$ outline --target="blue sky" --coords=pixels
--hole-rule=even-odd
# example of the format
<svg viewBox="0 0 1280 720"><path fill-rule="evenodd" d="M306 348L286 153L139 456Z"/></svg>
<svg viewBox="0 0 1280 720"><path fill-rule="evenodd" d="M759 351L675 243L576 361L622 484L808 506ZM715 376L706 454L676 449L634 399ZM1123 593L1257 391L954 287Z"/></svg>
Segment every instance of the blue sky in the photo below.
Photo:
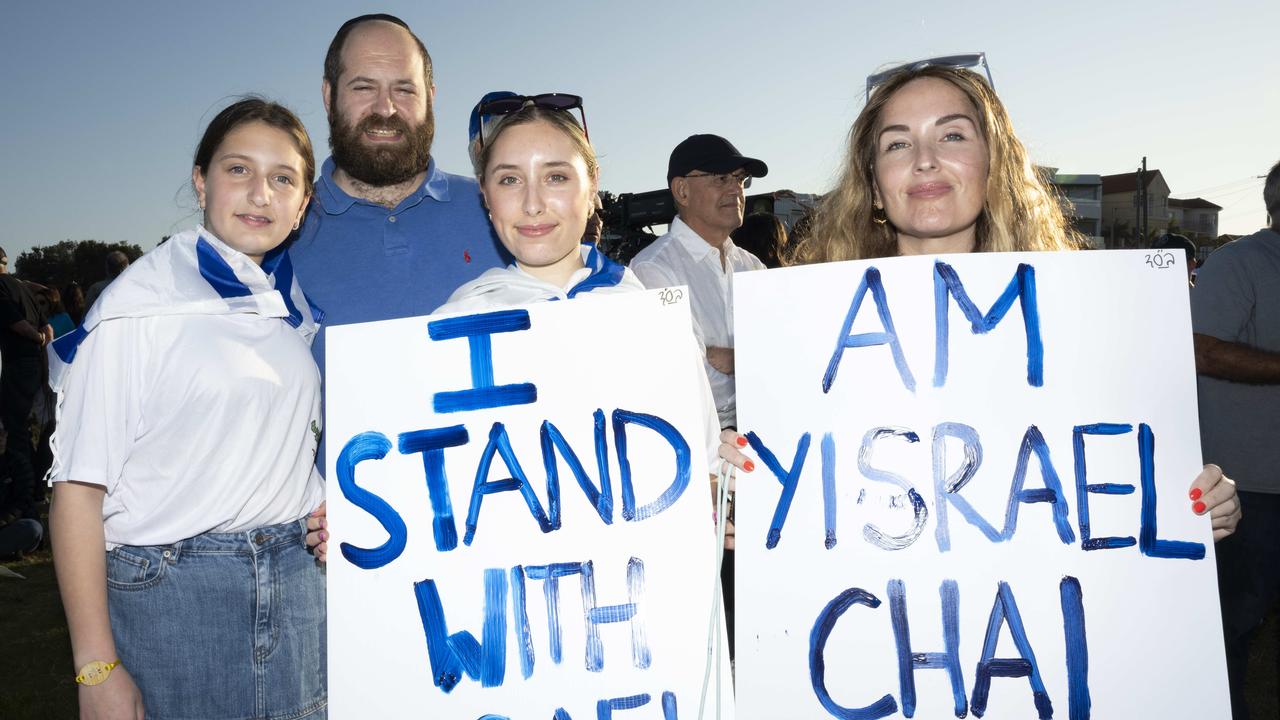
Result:
<svg viewBox="0 0 1280 720"><path fill-rule="evenodd" d="M69 239L126 240L150 250L161 237L197 222L189 186L191 155L205 122L235 95L255 91L289 104L308 124L321 162L329 153L320 86L324 51L341 21L363 12L386 11L403 17L423 38L435 61L437 131L434 155L445 169L464 173L468 110L486 90L583 94L591 137L602 159L602 187L618 193L661 188L670 149L690 133L713 132L729 137L743 152L766 160L772 172L752 189L821 192L829 189L868 74L886 65L936 55L985 50L998 89L1035 161L1069 172L1105 174L1132 171L1146 154L1150 168L1161 169L1175 197L1202 196L1223 206L1220 231L1247 234L1265 225L1259 178L1280 158L1280 90L1276 88L1274 38L1280 23L1280 2L1074 2L1070 3L812 2L440 2L390 0L380 4L321 2L50 2L6 4L0 28L0 57L9 96L0 106L0 244L14 260L25 248Z"/></svg>

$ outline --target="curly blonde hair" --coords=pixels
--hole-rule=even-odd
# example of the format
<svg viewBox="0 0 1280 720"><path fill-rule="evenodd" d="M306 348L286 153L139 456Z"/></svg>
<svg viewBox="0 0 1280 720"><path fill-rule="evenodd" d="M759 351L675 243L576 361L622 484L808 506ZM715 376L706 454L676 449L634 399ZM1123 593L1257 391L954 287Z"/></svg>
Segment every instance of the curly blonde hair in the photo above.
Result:
<svg viewBox="0 0 1280 720"><path fill-rule="evenodd" d="M787 264L796 264L893 256L898 254L897 233L891 223L874 223L874 164L877 137L884 107L900 89L918 78L936 78L950 83L967 96L977 114L979 129L988 145L989 169L984 206L977 220L975 252L1065 250L1082 248L1082 237L1070 227L1062 211L1057 192L1034 170L1025 148L1014 133L1009 115L993 89L980 75L964 69L940 66L926 66L897 72L873 91L851 129L845 163L835 188L824 197L817 210L811 234L795 248Z"/></svg>

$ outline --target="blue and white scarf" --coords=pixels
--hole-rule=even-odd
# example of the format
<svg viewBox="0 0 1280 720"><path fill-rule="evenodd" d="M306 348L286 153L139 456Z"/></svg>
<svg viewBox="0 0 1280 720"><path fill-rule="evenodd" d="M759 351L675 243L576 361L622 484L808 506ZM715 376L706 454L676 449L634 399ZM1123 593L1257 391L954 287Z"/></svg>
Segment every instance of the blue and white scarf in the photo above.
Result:
<svg viewBox="0 0 1280 720"><path fill-rule="evenodd" d="M644 286L630 270L609 258L590 243L582 243L579 248L585 268L576 271L567 288L558 287L526 273L514 263L504 268L493 268L455 290L446 303L433 312L472 312L490 308L523 305L535 302L571 299L585 293L599 293L603 294L643 290Z"/></svg>
<svg viewBox="0 0 1280 720"><path fill-rule="evenodd" d="M81 325L52 342L48 350L50 384L54 391L61 392L66 373L84 339L103 322L119 318L137 318L170 315L220 315L251 313L266 317L278 317L296 329L310 345L324 314L310 302L297 283L288 254L283 245L266 254L260 266L245 255L229 247L207 230L199 226L176 235L138 260L106 288L86 314Z"/></svg>

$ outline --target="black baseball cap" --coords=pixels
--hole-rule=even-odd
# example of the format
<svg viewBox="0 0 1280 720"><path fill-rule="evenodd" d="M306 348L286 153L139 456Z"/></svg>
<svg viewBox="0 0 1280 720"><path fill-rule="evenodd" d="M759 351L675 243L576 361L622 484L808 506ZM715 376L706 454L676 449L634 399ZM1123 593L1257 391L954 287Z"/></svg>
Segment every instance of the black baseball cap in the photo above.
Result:
<svg viewBox="0 0 1280 720"><path fill-rule="evenodd" d="M715 174L726 173L742 168L752 177L765 177L768 172L768 167L763 161L743 156L729 141L722 137L711 134L697 134L689 137L676 146L671 153L667 178L669 183L673 177L684 176L693 171L702 171Z"/></svg>

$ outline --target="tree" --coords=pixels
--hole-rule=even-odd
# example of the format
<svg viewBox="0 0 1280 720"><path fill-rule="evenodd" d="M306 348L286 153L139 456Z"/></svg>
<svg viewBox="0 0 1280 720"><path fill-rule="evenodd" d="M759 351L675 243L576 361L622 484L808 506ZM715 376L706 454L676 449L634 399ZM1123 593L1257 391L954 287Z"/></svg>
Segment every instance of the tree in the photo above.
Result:
<svg viewBox="0 0 1280 720"><path fill-rule="evenodd" d="M118 250L124 252L132 263L144 253L138 245L120 242L109 244L92 239L77 241L67 240L51 245L34 247L18 256L15 266L15 273L22 279L61 289L73 280L86 288L105 277L105 258L111 252Z"/></svg>

